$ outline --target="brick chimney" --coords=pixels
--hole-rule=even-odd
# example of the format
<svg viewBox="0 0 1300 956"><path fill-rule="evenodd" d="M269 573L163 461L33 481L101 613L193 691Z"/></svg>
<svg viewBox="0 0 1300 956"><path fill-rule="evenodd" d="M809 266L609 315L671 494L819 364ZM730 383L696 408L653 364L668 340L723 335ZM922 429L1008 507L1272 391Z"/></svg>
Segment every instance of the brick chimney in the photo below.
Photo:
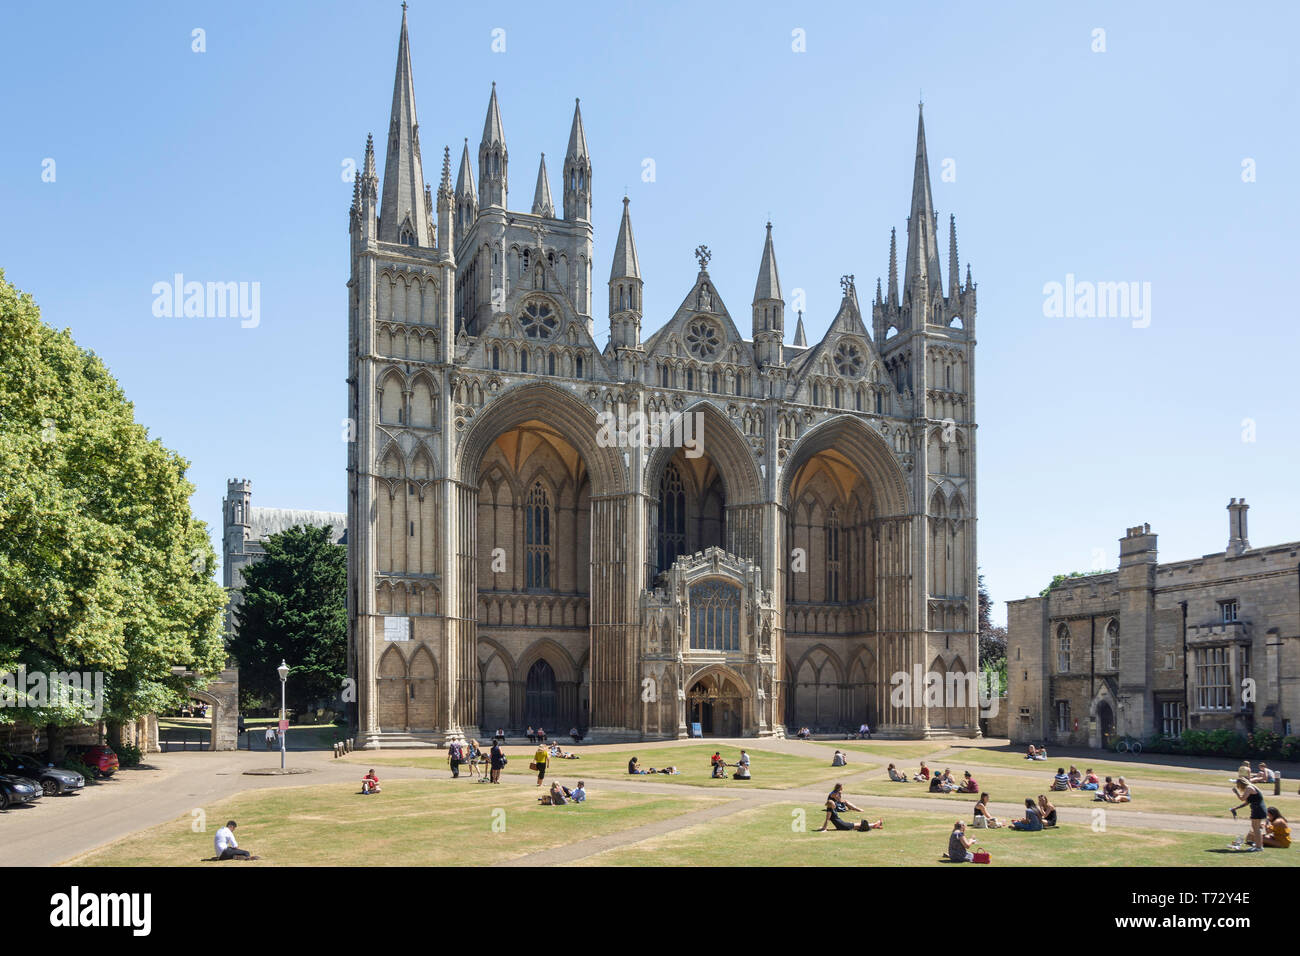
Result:
<svg viewBox="0 0 1300 956"><path fill-rule="evenodd" d="M1250 549L1247 530L1247 514L1249 506L1244 498L1240 499L1232 498L1227 508L1229 515L1229 539L1226 551L1229 556L1237 556Z"/></svg>

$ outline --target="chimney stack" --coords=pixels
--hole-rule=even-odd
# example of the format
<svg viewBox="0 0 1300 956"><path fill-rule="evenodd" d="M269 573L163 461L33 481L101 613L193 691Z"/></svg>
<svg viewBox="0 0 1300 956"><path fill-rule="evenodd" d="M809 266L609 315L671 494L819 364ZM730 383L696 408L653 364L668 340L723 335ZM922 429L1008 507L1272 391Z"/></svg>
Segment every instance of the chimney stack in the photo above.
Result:
<svg viewBox="0 0 1300 956"><path fill-rule="evenodd" d="M1229 539L1226 551L1229 556L1237 556L1250 549L1247 527L1247 514L1249 506L1244 498L1240 499L1232 498L1227 508L1229 515Z"/></svg>

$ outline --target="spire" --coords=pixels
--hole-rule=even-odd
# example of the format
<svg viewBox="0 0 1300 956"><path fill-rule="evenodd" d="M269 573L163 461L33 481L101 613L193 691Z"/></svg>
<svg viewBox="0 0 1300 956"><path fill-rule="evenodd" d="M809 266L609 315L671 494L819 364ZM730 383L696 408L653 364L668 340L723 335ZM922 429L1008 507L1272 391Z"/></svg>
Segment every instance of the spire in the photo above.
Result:
<svg viewBox="0 0 1300 956"><path fill-rule="evenodd" d="M893 307L897 307L899 303L896 237L896 230L891 228L888 285L888 304Z"/></svg>
<svg viewBox="0 0 1300 956"><path fill-rule="evenodd" d="M482 138L479 149L479 205L483 208L494 206L505 209L507 205L508 181L508 157L498 101L493 82Z"/></svg>
<svg viewBox="0 0 1300 956"><path fill-rule="evenodd" d="M766 228L766 236L754 296L754 305L763 301L782 300L782 296L772 239L772 223L768 222Z"/></svg>
<svg viewBox="0 0 1300 956"><path fill-rule="evenodd" d="M575 108L562 175L564 219L591 222L591 165L579 103L575 98Z"/></svg>
<svg viewBox="0 0 1300 956"><path fill-rule="evenodd" d="M877 279L877 286L875 304L879 306L883 305L882 285L879 276Z"/></svg>
<svg viewBox="0 0 1300 956"><path fill-rule="evenodd" d="M950 214L949 269L949 299L955 299L959 291L960 271L958 261L958 252L955 221L955 215Z"/></svg>
<svg viewBox="0 0 1300 956"><path fill-rule="evenodd" d="M589 160L590 156L588 150L580 108L580 101L575 98L575 107L566 154L566 160L584 159Z"/></svg>
<svg viewBox="0 0 1300 956"><path fill-rule="evenodd" d="M504 146L505 142L498 101L495 91L495 82L493 82L482 138L482 143L488 145L499 144Z"/></svg>
<svg viewBox="0 0 1300 956"><path fill-rule="evenodd" d="M917 285L929 287L930 283L939 284L940 274L935 231L936 215L934 210L930 183L923 114L923 107L919 107L917 140L911 208L908 223L908 238L904 285L905 297Z"/></svg>
<svg viewBox="0 0 1300 956"><path fill-rule="evenodd" d="M640 344L643 283L641 279L638 258L630 220L629 201L626 195L623 200L624 206L609 281L610 344L615 348L637 348Z"/></svg>
<svg viewBox="0 0 1300 956"><path fill-rule="evenodd" d="M552 200L544 153L542 153L533 203L531 210L532 214L550 219L555 217L555 208Z"/></svg>
<svg viewBox="0 0 1300 956"><path fill-rule="evenodd" d="M439 191L440 196L445 195L449 196L454 195L451 187L450 178L450 169L449 146L445 146L440 180Z"/></svg>
<svg viewBox="0 0 1300 956"><path fill-rule="evenodd" d="M630 220L629 199L625 196L623 200L624 207L614 254L610 277L611 281L620 278L640 279L639 262Z"/></svg>
<svg viewBox="0 0 1300 956"><path fill-rule="evenodd" d="M793 346L801 348L807 348L807 342L804 324L802 316L802 310L798 310L798 315L796 327L794 335Z"/></svg>
<svg viewBox="0 0 1300 956"><path fill-rule="evenodd" d="M380 217L379 240L423 246L431 245L430 228L424 200L424 182L422 173L406 11L404 7L399 43L386 156Z"/></svg>
<svg viewBox="0 0 1300 956"><path fill-rule="evenodd" d="M476 191L470 156L468 149L468 142L466 137L455 189L457 197L474 197Z"/></svg>

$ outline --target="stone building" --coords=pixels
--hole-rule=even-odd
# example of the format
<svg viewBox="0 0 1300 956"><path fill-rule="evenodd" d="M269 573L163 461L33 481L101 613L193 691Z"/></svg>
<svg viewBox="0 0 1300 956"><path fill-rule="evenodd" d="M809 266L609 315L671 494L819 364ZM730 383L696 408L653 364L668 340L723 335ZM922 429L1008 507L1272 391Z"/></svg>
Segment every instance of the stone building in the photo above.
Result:
<svg viewBox="0 0 1300 956"><path fill-rule="evenodd" d="M368 138L349 216L348 406L357 439L348 446L350 664L358 683L358 736L365 746L397 746L507 727L586 728L598 739L674 738L699 727L704 734L781 735L789 724L836 730L866 720L887 736L978 734L974 700L936 707L890 698L892 675L921 670L952 676L977 669L974 355L976 294L969 270L961 283L952 219L944 284L923 123L919 118L901 288L895 240L890 238L888 278L863 314L852 275L822 340L808 346L800 314L791 345L771 226L754 238L757 272L746 339L708 272L709 250L697 248L698 270L676 309L643 335L643 284L628 199L599 215L620 214L605 297L594 296L593 165L581 111L575 105L556 193L543 154L529 207L508 205L509 152L495 84L474 163L467 139L456 168L446 147L436 190L426 185L404 11L381 188L374 145ZM593 339L597 297L607 305L610 341L601 349Z"/></svg>
<svg viewBox="0 0 1300 956"><path fill-rule="evenodd" d="M1185 729L1250 731L1257 728L1292 734L1300 705L1300 542L1251 549L1247 534L1247 503L1234 499L1228 504L1229 536L1226 551L1162 565L1157 559L1156 536L1147 524L1130 528L1120 540L1119 570L1065 580L1043 596L1008 602L1009 735L1013 741L1096 747L1108 745L1118 734L1147 739L1154 734L1176 736Z"/></svg>
<svg viewBox="0 0 1300 956"><path fill-rule="evenodd" d="M236 632L234 609L238 605L243 581L243 569L265 554L263 543L267 538L295 526L332 527L335 541L341 544L346 542L347 515L341 513L258 507L252 505L251 481L244 479L228 479L227 494L222 503L223 523L223 585L227 592L226 621L227 638Z"/></svg>

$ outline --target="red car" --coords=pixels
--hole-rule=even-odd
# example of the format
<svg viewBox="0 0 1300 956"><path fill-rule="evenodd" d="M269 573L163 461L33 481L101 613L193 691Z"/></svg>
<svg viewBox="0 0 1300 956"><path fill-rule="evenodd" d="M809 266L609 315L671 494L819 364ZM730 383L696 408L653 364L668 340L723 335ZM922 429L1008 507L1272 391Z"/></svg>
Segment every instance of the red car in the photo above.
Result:
<svg viewBox="0 0 1300 956"><path fill-rule="evenodd" d="M69 746L66 751L67 756L75 757L88 767L95 778L109 777L119 769L119 759L115 752L108 746L100 744L98 745L79 745Z"/></svg>

